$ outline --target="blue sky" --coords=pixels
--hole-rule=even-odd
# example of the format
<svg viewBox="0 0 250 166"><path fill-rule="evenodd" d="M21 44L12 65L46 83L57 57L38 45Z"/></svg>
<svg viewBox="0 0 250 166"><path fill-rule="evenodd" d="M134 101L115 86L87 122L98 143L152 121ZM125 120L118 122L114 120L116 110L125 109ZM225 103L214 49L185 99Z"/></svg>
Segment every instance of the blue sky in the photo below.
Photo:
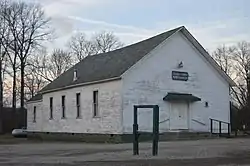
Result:
<svg viewBox="0 0 250 166"><path fill-rule="evenodd" d="M248 6L250 6L250 0L191 0L27 0L25 1L38 2L42 4L46 12L52 19L53 25L56 30L56 36L58 37L51 45L51 47L63 47L70 36L79 31L85 32L88 35L92 34L99 31L105 30L114 32L124 43L129 44L176 27L184 25L207 50L212 50L217 46L223 44L232 44L244 40L250 40L250 17Z"/></svg>

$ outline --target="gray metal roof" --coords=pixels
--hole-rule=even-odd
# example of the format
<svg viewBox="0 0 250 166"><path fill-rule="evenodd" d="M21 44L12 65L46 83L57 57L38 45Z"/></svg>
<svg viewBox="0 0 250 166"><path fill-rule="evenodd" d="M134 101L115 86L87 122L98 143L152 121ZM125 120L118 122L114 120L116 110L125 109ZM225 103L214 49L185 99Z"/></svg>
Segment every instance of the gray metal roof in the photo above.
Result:
<svg viewBox="0 0 250 166"><path fill-rule="evenodd" d="M157 46L177 31L183 27L178 27L178 28L171 30L153 37L131 45L112 51L95 55L89 56L84 59L80 62L75 65L57 78L38 93L43 93L48 91L52 91L56 89L59 89L74 85L79 84L97 81L119 77L127 70ZM42 94L37 94L39 95L34 96L30 101L42 100ZM73 75L75 68L77 71L77 80L73 82Z"/></svg>

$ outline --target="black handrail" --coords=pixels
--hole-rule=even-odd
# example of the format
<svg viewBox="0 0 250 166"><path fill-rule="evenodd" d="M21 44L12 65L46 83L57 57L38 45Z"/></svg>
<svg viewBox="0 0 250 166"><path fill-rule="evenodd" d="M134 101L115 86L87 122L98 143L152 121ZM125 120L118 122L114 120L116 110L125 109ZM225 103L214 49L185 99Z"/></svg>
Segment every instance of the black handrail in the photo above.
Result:
<svg viewBox="0 0 250 166"><path fill-rule="evenodd" d="M231 124L228 122L226 122L219 120L211 118L209 119L211 120L224 123L227 124Z"/></svg>
<svg viewBox="0 0 250 166"><path fill-rule="evenodd" d="M225 124L229 125L228 126L228 136L230 136L230 123L229 122L225 122L220 120L210 118L210 131L212 135L213 133L213 121L218 122L219 122L219 135L220 137L222 132L221 131L221 127L222 123Z"/></svg>

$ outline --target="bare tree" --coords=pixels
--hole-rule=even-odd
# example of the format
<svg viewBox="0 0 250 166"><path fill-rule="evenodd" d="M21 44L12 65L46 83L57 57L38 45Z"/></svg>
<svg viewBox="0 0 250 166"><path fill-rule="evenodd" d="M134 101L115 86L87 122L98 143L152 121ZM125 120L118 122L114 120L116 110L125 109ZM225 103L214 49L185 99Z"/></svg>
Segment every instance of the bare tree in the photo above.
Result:
<svg viewBox="0 0 250 166"><path fill-rule="evenodd" d="M2 17L1 16L2 11L4 7L4 6L5 5L0 2L0 113L3 107L3 88L2 71L3 73L2 69L3 65L2 67L4 56L5 58L5 52L3 48L1 40L2 40L2 37L1 36L4 35L5 35L5 27L4 29L5 24L4 23L5 23ZM3 21L3 24L2 22Z"/></svg>
<svg viewBox="0 0 250 166"><path fill-rule="evenodd" d="M53 80L69 69L73 64L73 59L72 59L70 54L67 52L60 49L55 49L49 58L50 59L50 63L48 63L47 68L48 75L49 75L52 80Z"/></svg>
<svg viewBox="0 0 250 166"><path fill-rule="evenodd" d="M99 33L96 33L92 38L92 42L94 43L95 49L96 49L98 53L103 53L111 51L119 48L123 46L123 45L119 40L119 38L114 35L114 34L110 32L103 31Z"/></svg>
<svg viewBox="0 0 250 166"><path fill-rule="evenodd" d="M27 57L31 54L33 49L37 48L41 43L43 41L49 36L51 31L49 30L48 25L50 19L46 17L40 5L22 2L13 1L10 6L5 13L4 18L7 23L10 30L11 35L13 38L13 47L10 47L10 49L13 53L13 54L18 56L20 62L21 82L21 108L24 108L24 93L25 83L24 79L25 75L25 69L27 62Z"/></svg>
<svg viewBox="0 0 250 166"><path fill-rule="evenodd" d="M235 48L233 47L228 47L224 45L223 46L217 47L215 51L212 54L212 56L214 59L218 64L224 72L230 76L232 76L233 72L233 59L232 59L234 51L235 51Z"/></svg>
<svg viewBox="0 0 250 166"><path fill-rule="evenodd" d="M72 55L75 55L77 60L80 61L86 57L87 56L92 55L97 53L94 45L93 42L90 41L86 39L86 35L83 33L79 33L73 36L72 36L69 42L69 47Z"/></svg>
<svg viewBox="0 0 250 166"><path fill-rule="evenodd" d="M8 58L8 62L10 63L13 70L13 83L12 87L13 91L12 98L12 106L14 110L16 107L16 74L17 54L12 52L10 48L17 49L16 42L13 36L11 36L11 30L10 25L11 23L14 27L16 26L16 22L15 20L17 19L18 15L16 11L10 10L11 6L11 4L9 1L5 1L2 3L0 16L1 18L1 40L0 40L2 56L4 52L4 57L1 58L4 58L7 54ZM5 19L7 18L12 18L13 22L9 22Z"/></svg>
<svg viewBox="0 0 250 166"><path fill-rule="evenodd" d="M70 53L61 49L56 49L50 54L49 54L44 50L38 53L40 54L31 58L33 59L30 59L30 65L34 67L33 69L33 73L40 77L39 78L44 80L45 83L50 82L51 82L56 78L69 69L74 63L74 61Z"/></svg>
<svg viewBox="0 0 250 166"><path fill-rule="evenodd" d="M238 85L237 89L235 90L234 91L235 95L238 96L238 100L242 106L249 106L250 104L250 72L250 43L243 41L244 42L240 42L234 47L235 49L233 56L234 66L233 66L236 77L236 81Z"/></svg>
<svg viewBox="0 0 250 166"><path fill-rule="evenodd" d="M4 90L3 95L4 93L3 106L6 107L10 107L12 104L12 86L10 81L6 79L4 82Z"/></svg>
<svg viewBox="0 0 250 166"><path fill-rule="evenodd" d="M48 70L49 63L51 63L49 57L48 53L47 53L46 49L41 49L43 50L37 50L33 55L29 57L28 66L28 71L30 67L31 68L32 68L33 73L40 77L46 82L50 82L54 81L50 78Z"/></svg>
<svg viewBox="0 0 250 166"><path fill-rule="evenodd" d="M234 80L237 85L237 86L231 88L231 93L232 97L239 105L242 111L241 114L241 123L248 124L246 125L250 126L250 120L249 122L250 114L250 43L245 41L242 41L233 46L229 47L224 46L222 47L217 48L213 55L214 58L224 71Z"/></svg>
<svg viewBox="0 0 250 166"><path fill-rule="evenodd" d="M112 33L103 31L95 34L89 39L87 39L85 34L83 33L78 33L71 38L69 42L69 46L71 54L76 57L77 60L80 61L86 57L87 56L96 54L101 53L103 53L117 49L123 46L123 45L117 37Z"/></svg>
<svg viewBox="0 0 250 166"><path fill-rule="evenodd" d="M3 69L3 61L5 56L5 52L3 47L2 45L4 44L2 40L2 36L5 36L6 34L6 30L5 26L6 26L5 22L2 16L3 11L4 12L5 7L5 3L6 2L2 1L0 3L0 113L3 107L3 79L2 81L3 76L2 75L3 71L2 67Z"/></svg>
<svg viewBox="0 0 250 166"><path fill-rule="evenodd" d="M6 2L5 0L0 2L0 133L2 133L2 112L4 104L3 91L3 78L4 66L3 66L6 59L6 53L5 48L7 43L4 42L3 37L6 37L8 34L8 28L5 26L7 26L3 16L3 14L5 11L8 5L7 0Z"/></svg>
<svg viewBox="0 0 250 166"><path fill-rule="evenodd" d="M13 54L11 51L7 51L8 59L6 63L6 67L7 66L5 70L5 73L12 78L12 107L14 111L16 109L17 101L17 77L20 65L18 59L17 54Z"/></svg>
<svg viewBox="0 0 250 166"><path fill-rule="evenodd" d="M248 53L242 50L242 47L240 43L238 45L230 46L231 47L227 46L224 45L217 48L216 49L212 54L212 56L224 72L230 76L237 84L237 86L233 88L231 88L231 94L233 98L240 106L240 107L244 107L245 106L247 101L246 80L246 68Z"/></svg>
<svg viewBox="0 0 250 166"><path fill-rule="evenodd" d="M250 128L250 42L243 41L238 43L235 47L234 56L233 55L234 65L234 70L236 74L237 78L237 88L234 88L233 91L234 95L238 97L238 100L242 106L240 111L239 114L241 125L246 125L247 130L248 129Z"/></svg>
<svg viewBox="0 0 250 166"><path fill-rule="evenodd" d="M31 63L34 62L32 65L28 65L26 66L25 75L25 99L26 101L31 98L35 96L39 90L41 90L47 83L47 81L41 76L37 74L36 74L35 70L36 71L38 64L37 66L36 61L32 61L32 58L30 61Z"/></svg>

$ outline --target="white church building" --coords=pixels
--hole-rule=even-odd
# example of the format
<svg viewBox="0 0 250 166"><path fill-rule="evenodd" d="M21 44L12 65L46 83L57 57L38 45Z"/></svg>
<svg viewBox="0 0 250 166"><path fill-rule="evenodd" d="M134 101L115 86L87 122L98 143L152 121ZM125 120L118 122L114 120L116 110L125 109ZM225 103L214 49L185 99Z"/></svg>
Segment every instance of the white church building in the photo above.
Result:
<svg viewBox="0 0 250 166"><path fill-rule="evenodd" d="M179 27L142 41L110 52L89 56L85 58L45 87L34 97L28 103L27 110L27 130L32 133L55 133L106 134L115 135L132 134L133 130L133 105L158 105L160 122L159 127L160 133L181 131L192 132L210 132L210 118L230 123L230 87L236 84L226 75L212 58L190 33L185 27ZM152 132L153 122L153 114L152 109L141 109L138 113L138 119L139 131ZM226 130L227 126L221 126Z"/></svg>

